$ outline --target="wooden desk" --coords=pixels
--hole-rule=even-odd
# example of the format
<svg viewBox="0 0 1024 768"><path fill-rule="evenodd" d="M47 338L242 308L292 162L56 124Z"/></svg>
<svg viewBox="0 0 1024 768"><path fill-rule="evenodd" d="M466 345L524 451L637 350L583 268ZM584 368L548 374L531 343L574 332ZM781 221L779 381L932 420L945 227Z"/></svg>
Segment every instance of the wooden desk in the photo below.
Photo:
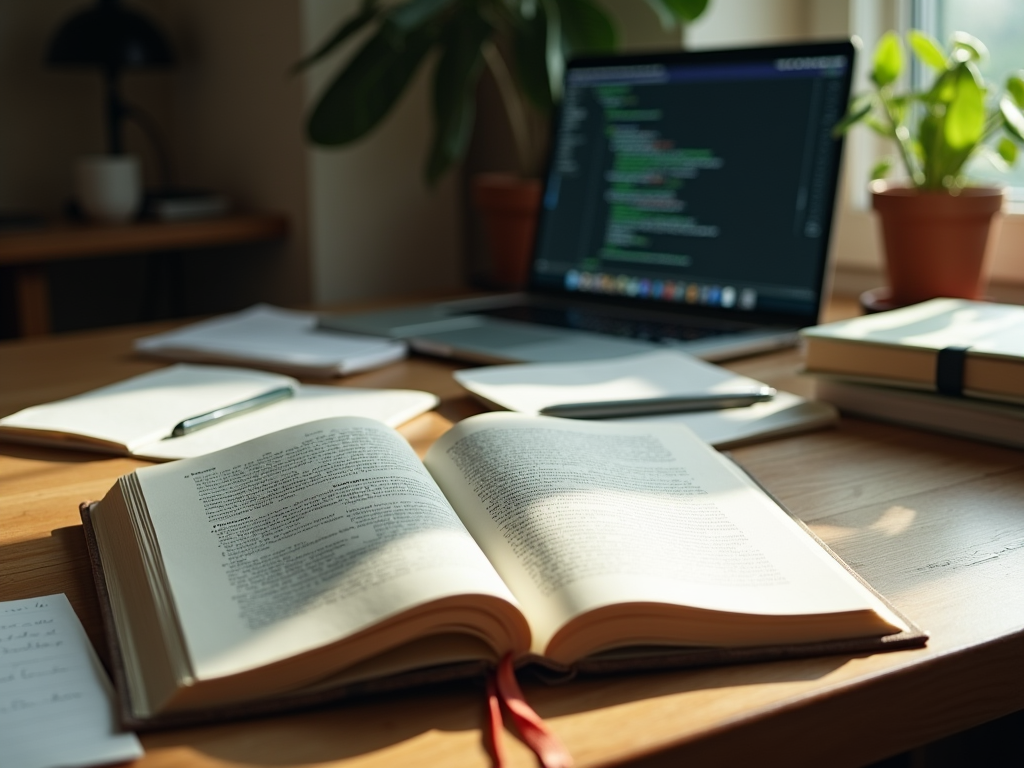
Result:
<svg viewBox="0 0 1024 768"><path fill-rule="evenodd" d="M44 335L50 332L49 287L44 265L52 262L81 258L215 247L284 238L288 228L287 220L279 214L248 214L197 220L165 222L159 221L144 221L118 225L70 224L18 231L0 232L0 266L14 266L19 333L24 336Z"/></svg>
<svg viewBox="0 0 1024 768"><path fill-rule="evenodd" d="M738 449L734 455L871 583L933 635L926 649L857 657L844 656L696 671L625 676L526 689L531 702L564 740L580 765L705 766L717 765L856 766L1024 708L1024 453L849 418L838 428ZM458 686L356 702L291 716L144 736L145 766L488 766L481 740L482 702L479 689ZM143 462L0 445L0 600L66 591L98 649L104 649L77 511L77 502L104 494L116 477ZM171 326L165 323L0 344L0 414L105 384L158 366L129 354L132 337ZM448 376L454 364L418 358L344 380L353 386L414 387L435 391L443 401L438 411L416 419L401 430L421 453L452 422L479 410ZM796 351L739 361L732 367L784 388L807 391L809 383L795 376ZM533 756L507 734L511 764L535 767Z"/></svg>

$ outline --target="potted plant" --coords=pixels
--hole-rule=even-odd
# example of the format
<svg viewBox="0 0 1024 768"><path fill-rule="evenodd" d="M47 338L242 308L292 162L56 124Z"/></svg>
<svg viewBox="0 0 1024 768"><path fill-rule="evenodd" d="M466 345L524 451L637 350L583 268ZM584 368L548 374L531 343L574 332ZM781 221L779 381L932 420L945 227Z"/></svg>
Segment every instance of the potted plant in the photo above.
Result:
<svg viewBox="0 0 1024 768"><path fill-rule="evenodd" d="M892 31L882 37L875 50L871 78L874 90L854 98L844 119L835 128L839 134L862 122L894 143L907 180L893 184L883 180L894 164L892 157L883 160L872 170L872 200L881 220L889 284L887 296L869 296L865 304L883 308L914 303L939 296L979 299L983 294L983 264L993 217L1003 207L1003 189L972 185L964 173L969 161L982 154L999 167L1007 168L1015 162L1024 141L1024 70L1010 76L1001 91L983 80L978 65L987 55L986 47L972 35L956 32L947 51L925 33L912 29L906 40L920 62L935 73L932 84L925 90L898 92L895 86L906 65L901 39Z"/></svg>
<svg viewBox="0 0 1024 768"><path fill-rule="evenodd" d="M344 146L368 134L386 115L420 66L433 60L433 141L423 173L429 183L434 183L465 155L473 132L477 85L485 67L496 82L516 146L519 170L518 178L489 175L474 180L474 199L484 211L495 281L500 287L515 287L524 282L526 261L532 242L539 201L547 131L536 124L545 122L559 98L565 60L574 55L613 51L619 38L611 17L593 0L412 0L383 6L376 0L367 0L319 48L296 65L297 70L311 66L360 31L373 30L320 96L307 121L309 140L323 146ZM699 17L709 0L646 0L666 26L680 26Z"/></svg>

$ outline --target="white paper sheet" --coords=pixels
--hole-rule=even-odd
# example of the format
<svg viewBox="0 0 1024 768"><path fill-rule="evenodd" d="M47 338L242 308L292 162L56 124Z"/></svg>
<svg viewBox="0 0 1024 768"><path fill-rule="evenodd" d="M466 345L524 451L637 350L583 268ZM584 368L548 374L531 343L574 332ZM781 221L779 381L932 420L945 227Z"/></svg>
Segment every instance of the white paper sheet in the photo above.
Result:
<svg viewBox="0 0 1024 768"><path fill-rule="evenodd" d="M39 598L0 602L0 764L5 768L50 768L73 766L93 766L129 761L143 756L142 747L134 734L121 732L115 723L111 686L77 617L63 593Z"/></svg>
<svg viewBox="0 0 1024 768"><path fill-rule="evenodd" d="M486 401L509 410L534 414L545 407L557 404L654 398L685 395L739 393L763 386L760 382L677 351L659 351L591 363L514 364L456 371L453 375L460 384ZM620 417L614 420L677 423L684 424L713 446L725 449L748 442L827 426L838 419L837 411L829 404L810 401L791 393L777 392L773 400L737 408L644 416Z"/></svg>
<svg viewBox="0 0 1024 768"><path fill-rule="evenodd" d="M760 391L765 384L677 351L657 351L648 353L591 362L513 364L457 371L454 375L457 381L470 391L493 403L509 410L535 414L548 406L584 403L629 401L718 394L746 394Z"/></svg>
<svg viewBox="0 0 1024 768"><path fill-rule="evenodd" d="M316 314L259 304L242 311L191 324L175 330L135 340L135 349L141 352L173 360L252 365L299 375L339 376L384 365L404 357L407 351L405 343L397 340L316 329Z"/></svg>

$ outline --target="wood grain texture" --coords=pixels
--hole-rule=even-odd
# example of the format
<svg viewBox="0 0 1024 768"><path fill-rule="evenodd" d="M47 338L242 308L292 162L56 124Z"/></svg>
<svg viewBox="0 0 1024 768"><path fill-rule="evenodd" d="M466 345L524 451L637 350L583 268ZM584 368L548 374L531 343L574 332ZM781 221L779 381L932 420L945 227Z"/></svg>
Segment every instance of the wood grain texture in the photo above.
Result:
<svg viewBox="0 0 1024 768"><path fill-rule="evenodd" d="M1024 452L846 418L837 428L744 447L732 454L870 582L932 635L927 649L584 680L556 687L526 684L528 698L570 748L579 766L861 765L1024 707ZM146 768L317 765L374 767L418 765L487 766L490 761L480 739L484 705L479 687L467 684L363 700L304 713L144 736ZM65 591L99 650L104 647L77 514L77 502L103 494L117 477L143 462L74 452L0 446L0 600ZM0 344L0 414L93 388L161 365L130 354L131 338L166 328L167 323ZM450 378L455 363L415 358L335 383L342 385L422 388L439 394L439 411L415 419L400 430L421 454L454 421L481 410ZM786 352L736 362L730 366L783 388L813 387L797 373L799 354ZM533 755L506 733L510 765L535 767Z"/></svg>
<svg viewBox="0 0 1024 768"><path fill-rule="evenodd" d="M225 217L171 222L145 221L122 224L65 224L36 229L0 233L0 265L42 263L76 258L209 247L284 238L288 230L287 218L278 214L240 214Z"/></svg>
<svg viewBox="0 0 1024 768"><path fill-rule="evenodd" d="M23 336L41 336L49 333L51 328L50 315L51 306L49 292L48 278L43 268L29 265L17 267L14 272L14 282L16 306L16 315L19 328Z"/></svg>

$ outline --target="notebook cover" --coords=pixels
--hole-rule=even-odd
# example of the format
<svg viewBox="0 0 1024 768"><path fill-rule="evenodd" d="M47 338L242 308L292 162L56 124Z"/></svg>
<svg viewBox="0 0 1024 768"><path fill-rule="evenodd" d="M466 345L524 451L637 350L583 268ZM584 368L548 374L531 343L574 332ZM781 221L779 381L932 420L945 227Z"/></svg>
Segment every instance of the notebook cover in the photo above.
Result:
<svg viewBox="0 0 1024 768"><path fill-rule="evenodd" d="M165 714L143 719L133 716L120 644L116 633L110 601L91 518L91 511L96 502L87 502L79 505L88 552L110 655L111 674L117 693L119 719L124 728L139 731L152 731L291 712L360 697L461 680L484 679L494 666L485 661L465 662L412 671L315 692L278 695L271 699L207 709ZM549 684L565 683L579 676L617 674L659 670L675 670L833 655L861 654L924 647L928 637L859 576L801 521L786 510L803 529L866 588L907 624L909 631L878 638L858 638L809 643L737 648L657 648L609 652L581 660L571 666L561 665L539 656L527 655L516 663L517 670Z"/></svg>

